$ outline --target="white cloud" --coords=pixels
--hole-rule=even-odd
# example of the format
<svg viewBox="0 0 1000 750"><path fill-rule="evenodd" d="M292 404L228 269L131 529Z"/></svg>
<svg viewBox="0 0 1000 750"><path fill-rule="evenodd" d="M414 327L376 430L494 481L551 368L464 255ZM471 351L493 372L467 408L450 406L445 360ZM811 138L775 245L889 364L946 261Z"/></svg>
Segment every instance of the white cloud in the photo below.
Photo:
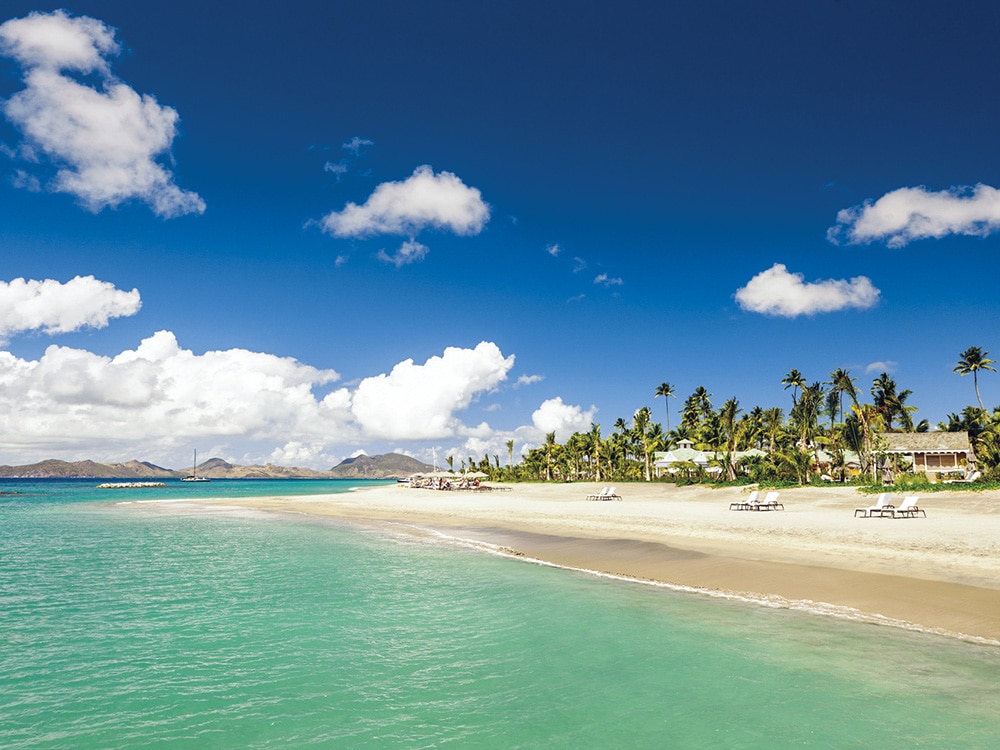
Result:
<svg viewBox="0 0 1000 750"><path fill-rule="evenodd" d="M0 25L0 52L15 59L23 67L25 88L8 98L1 107L8 120L21 130L24 140L19 152L26 161L37 162L36 168L54 167L55 173L47 185L51 190L75 195L87 209L96 212L134 198L146 202L159 217L170 218L189 213L203 213L206 205L196 193L182 190L174 183L174 175L155 160L167 155L177 132L178 113L173 108L159 105L154 97L140 94L111 74L108 58L120 52L112 28L97 19L71 16L61 10L50 13L33 12L24 18L10 20ZM101 89L82 83L66 74L97 75L101 80ZM16 183L28 186L34 185L22 170Z"/></svg>
<svg viewBox="0 0 1000 750"><path fill-rule="evenodd" d="M356 387L334 387L338 372L311 367L294 359L240 349L196 353L182 348L170 331L160 331L116 356L103 356L81 349L51 345L38 360L23 359L0 349L0 443L7 463L26 463L51 457L116 461L135 457L169 466L185 466L194 444L202 455L222 455L243 463L263 463L328 468L337 462L335 446L348 446L352 450L386 439L402 442L444 438L457 440L479 458L483 450L506 455L505 439L540 442L545 433L530 424L511 432L494 431L486 422L467 426L459 415L481 394L493 391L514 365L514 355L504 357L495 343L483 342L473 348L451 348L419 365L408 359L395 366L390 373L362 379ZM543 403L535 419L548 430L588 426L592 414L575 407L554 408L557 401Z"/></svg>
<svg viewBox="0 0 1000 750"><path fill-rule="evenodd" d="M329 213L319 222L324 231L336 237L358 237L382 234L407 235L412 236L427 227L449 230L460 235L474 235L481 231L490 218L490 207L483 201L479 190L465 185L455 174L448 172L434 173L430 166L425 165L417 168L409 178L400 182L388 182L380 184L362 206L349 202L342 211Z"/></svg>
<svg viewBox="0 0 1000 750"><path fill-rule="evenodd" d="M321 443L311 443L307 444L293 440L280 447L274 449L267 458L268 462L279 466L316 467L331 468L339 462L335 456L327 451L325 445ZM252 458L249 463L254 463Z"/></svg>
<svg viewBox="0 0 1000 750"><path fill-rule="evenodd" d="M165 448L193 438L243 438L287 442L290 435L304 442L328 441L331 435L343 438L351 434L349 396L341 389L318 401L312 389L337 379L337 372L317 369L291 359L239 349L207 352L201 355L180 348L172 332L161 331L143 340L137 348L109 357L67 347L50 346L39 360L24 360L0 351L0 431L7 445L43 445L49 453L58 448L93 451L126 444Z"/></svg>
<svg viewBox="0 0 1000 750"><path fill-rule="evenodd" d="M561 251L561 247L557 244L553 244L546 247L546 252L554 257L558 257Z"/></svg>
<svg viewBox="0 0 1000 750"><path fill-rule="evenodd" d="M456 411L466 408L477 394L490 390L505 379L514 362L514 355L505 358L493 342L482 342L473 349L446 348L442 356L431 357L421 366L408 359L396 365L388 375L384 374L363 379L355 391L352 404L354 416L369 436L390 439L433 439L451 436L476 429L463 426L454 415Z"/></svg>
<svg viewBox="0 0 1000 750"><path fill-rule="evenodd" d="M841 210L837 216L837 224L829 229L827 235L831 242L837 243L842 240L850 244L884 241L890 248L900 248L914 240L943 237L950 234L985 236L1000 228L1000 191L987 185L979 184L973 187L957 187L937 192L928 191L925 187L901 188L888 193L874 202L868 201L861 205Z"/></svg>
<svg viewBox="0 0 1000 750"><path fill-rule="evenodd" d="M358 156L362 147L374 145L374 141L369 139L356 136L354 136L342 145L342 148L348 151L356 157Z"/></svg>
<svg viewBox="0 0 1000 750"><path fill-rule="evenodd" d="M383 262L390 263L399 268L405 265L421 261L425 258L429 251L428 247L412 239L404 242L394 255L391 256L386 253L384 249L379 250L376 257Z"/></svg>
<svg viewBox="0 0 1000 750"><path fill-rule="evenodd" d="M603 285L606 287L617 286L623 285L623 280L619 277L611 277L606 273L602 273L594 278L594 284Z"/></svg>
<svg viewBox="0 0 1000 750"><path fill-rule="evenodd" d="M585 259L578 257L574 257L573 260L574 266L572 270L574 274L582 271L587 268L587 263Z"/></svg>
<svg viewBox="0 0 1000 750"><path fill-rule="evenodd" d="M895 372L898 366L898 362L892 361L878 361L867 364L864 369L866 374L888 372L886 373L891 373Z"/></svg>
<svg viewBox="0 0 1000 750"><path fill-rule="evenodd" d="M544 376L535 374L536 375L523 375L519 377L515 383L515 387L519 387L533 384L544 380Z"/></svg>
<svg viewBox="0 0 1000 750"><path fill-rule="evenodd" d="M827 280L805 283L803 274L790 274L784 264L776 263L770 268L758 274L735 293L735 299L741 308L748 311L783 317L790 317L837 311L850 308L866 309L878 304L880 293L867 277L861 276L846 280Z"/></svg>
<svg viewBox="0 0 1000 750"><path fill-rule="evenodd" d="M565 404L560 396L543 402L532 415L532 422L535 429L544 434L555 432L557 441L564 442L572 433L589 431L597 410L593 405L588 411L577 405Z"/></svg>
<svg viewBox="0 0 1000 750"><path fill-rule="evenodd" d="M104 328L112 318L136 315L142 304L137 289L128 292L117 289L110 283L96 280L93 276L77 276L64 284L55 280L26 280L20 277L9 282L0 281L0 344L13 334L39 329L48 334L66 333L87 327Z"/></svg>

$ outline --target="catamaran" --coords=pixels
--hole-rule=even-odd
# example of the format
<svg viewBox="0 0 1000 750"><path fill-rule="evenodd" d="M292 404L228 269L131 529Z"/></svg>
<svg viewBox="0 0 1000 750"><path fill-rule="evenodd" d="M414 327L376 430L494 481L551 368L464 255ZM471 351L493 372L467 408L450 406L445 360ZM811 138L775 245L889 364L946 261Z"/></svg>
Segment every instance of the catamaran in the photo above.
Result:
<svg viewBox="0 0 1000 750"><path fill-rule="evenodd" d="M194 453L194 457L192 470L191 474L182 478L181 481L186 482L207 482L211 480L207 477L201 477L197 476L197 451L195 448Z"/></svg>

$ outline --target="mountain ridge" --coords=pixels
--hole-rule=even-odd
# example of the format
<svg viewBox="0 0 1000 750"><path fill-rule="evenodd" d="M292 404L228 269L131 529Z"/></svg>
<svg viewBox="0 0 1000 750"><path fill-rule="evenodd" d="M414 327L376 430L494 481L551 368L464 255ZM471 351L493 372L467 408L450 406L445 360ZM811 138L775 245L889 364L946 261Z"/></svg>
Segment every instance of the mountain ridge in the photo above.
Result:
<svg viewBox="0 0 1000 750"><path fill-rule="evenodd" d="M336 466L325 471L296 467L287 467L271 464L243 466L232 464L218 457L207 459L196 467L196 475L214 479L334 479L339 478L378 479L401 478L417 472L430 470L432 467L408 456L396 453L372 456L362 455L346 459ZM192 469L168 469L152 463L135 459L123 462L101 463L90 460L70 462L58 459L48 459L36 463L18 466L0 465L0 478L19 479L67 478L94 479L168 479L188 476Z"/></svg>

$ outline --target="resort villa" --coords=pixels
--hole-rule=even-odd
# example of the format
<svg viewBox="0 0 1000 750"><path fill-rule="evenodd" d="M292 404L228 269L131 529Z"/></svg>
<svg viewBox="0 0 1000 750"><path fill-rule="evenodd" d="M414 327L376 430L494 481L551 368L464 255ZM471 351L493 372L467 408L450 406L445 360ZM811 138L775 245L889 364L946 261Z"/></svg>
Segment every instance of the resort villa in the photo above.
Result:
<svg viewBox="0 0 1000 750"><path fill-rule="evenodd" d="M654 457L654 468L657 478L664 473L673 474L702 470L710 474L717 474L722 472L722 468L718 465L722 458L722 454L712 451L705 451L694 448L692 441L685 439L680 439L676 446L665 452L655 452ZM734 452L737 463L746 457L755 456L766 456L767 452L757 449Z"/></svg>
<svg viewBox="0 0 1000 750"><path fill-rule="evenodd" d="M883 482L892 484L898 472L911 472L926 475L931 482L944 481L973 481L976 460L967 432L936 432L921 433L883 433L877 438L876 461ZM712 451L695 449L691 440L683 439L668 451L655 453L654 465L656 476L703 471L713 476L722 472L723 454ZM844 451L841 460L821 448L815 448L815 469L829 479L842 460L847 473L856 475L860 469L859 457L854 451ZM768 455L764 450L737 451L734 456L737 464L747 457Z"/></svg>
<svg viewBox="0 0 1000 750"><path fill-rule="evenodd" d="M924 473L931 482L941 481L946 477L969 479L975 472L976 459L970 443L968 432L891 433L885 433L880 436L884 446L877 451L887 457L881 464L883 481L892 482L896 471L911 471L915 473Z"/></svg>

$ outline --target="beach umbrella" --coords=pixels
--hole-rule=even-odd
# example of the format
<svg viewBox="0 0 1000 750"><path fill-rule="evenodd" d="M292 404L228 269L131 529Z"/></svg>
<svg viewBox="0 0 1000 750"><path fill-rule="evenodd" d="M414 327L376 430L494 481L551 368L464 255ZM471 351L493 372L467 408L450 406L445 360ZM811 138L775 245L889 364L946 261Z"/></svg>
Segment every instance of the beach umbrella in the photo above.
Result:
<svg viewBox="0 0 1000 750"><path fill-rule="evenodd" d="M476 479L487 478L489 474L479 471L469 473L464 476L470 478Z"/></svg>

